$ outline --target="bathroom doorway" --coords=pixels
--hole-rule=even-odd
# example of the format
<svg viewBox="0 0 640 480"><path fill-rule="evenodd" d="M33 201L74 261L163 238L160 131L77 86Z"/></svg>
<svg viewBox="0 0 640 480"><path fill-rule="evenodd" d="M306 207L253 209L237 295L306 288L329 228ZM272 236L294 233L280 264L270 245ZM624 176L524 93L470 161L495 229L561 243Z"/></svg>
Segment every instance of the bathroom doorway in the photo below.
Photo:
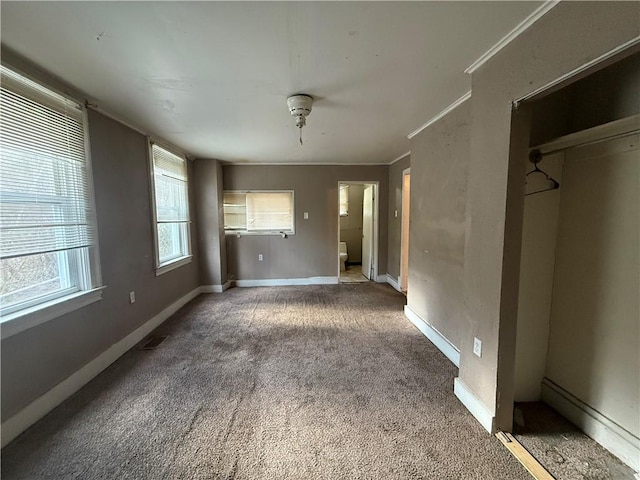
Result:
<svg viewBox="0 0 640 480"><path fill-rule="evenodd" d="M378 213L377 200L378 182L340 181L338 187L339 192L338 241L339 267L339 283L357 283L375 281L377 276L378 224Z"/></svg>

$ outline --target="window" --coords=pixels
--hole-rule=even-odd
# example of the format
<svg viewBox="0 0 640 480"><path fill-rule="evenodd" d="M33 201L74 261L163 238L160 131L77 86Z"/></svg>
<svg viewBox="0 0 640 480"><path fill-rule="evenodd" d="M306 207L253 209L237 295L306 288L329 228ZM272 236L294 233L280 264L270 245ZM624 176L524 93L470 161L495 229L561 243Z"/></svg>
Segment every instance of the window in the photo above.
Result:
<svg viewBox="0 0 640 480"><path fill-rule="evenodd" d="M6 67L1 65L0 168L0 310L3 322L27 315L93 291L100 284L96 232L96 223L87 150L87 132L85 112L82 105L39 84ZM65 310L58 307L56 316L79 307L71 305Z"/></svg>
<svg viewBox="0 0 640 480"><path fill-rule="evenodd" d="M294 191L252 191L250 192L224 192L224 227L226 231L269 234L283 233L294 234Z"/></svg>
<svg viewBox="0 0 640 480"><path fill-rule="evenodd" d="M154 199L156 254L156 274L160 274L191 261L190 223L188 192L187 166L185 157L175 154L152 142L151 147L151 162Z"/></svg>
<svg viewBox="0 0 640 480"><path fill-rule="evenodd" d="M345 184L341 184L339 187L339 211L340 216L348 216L349 204L349 185Z"/></svg>

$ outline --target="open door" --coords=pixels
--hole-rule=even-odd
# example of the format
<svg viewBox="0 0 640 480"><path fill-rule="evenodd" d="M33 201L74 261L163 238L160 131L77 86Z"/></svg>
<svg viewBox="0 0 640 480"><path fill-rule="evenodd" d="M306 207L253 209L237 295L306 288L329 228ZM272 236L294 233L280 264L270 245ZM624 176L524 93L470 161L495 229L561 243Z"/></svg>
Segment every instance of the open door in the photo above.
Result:
<svg viewBox="0 0 640 480"><path fill-rule="evenodd" d="M403 172L402 195L402 214L401 237L401 255L400 278L400 287L402 292L406 294L408 287L409 243L409 226L410 186L410 170L408 169Z"/></svg>
<svg viewBox="0 0 640 480"><path fill-rule="evenodd" d="M366 185L364 190L363 205L362 250L362 273L367 279L371 280L373 241L373 226L374 190L373 185Z"/></svg>

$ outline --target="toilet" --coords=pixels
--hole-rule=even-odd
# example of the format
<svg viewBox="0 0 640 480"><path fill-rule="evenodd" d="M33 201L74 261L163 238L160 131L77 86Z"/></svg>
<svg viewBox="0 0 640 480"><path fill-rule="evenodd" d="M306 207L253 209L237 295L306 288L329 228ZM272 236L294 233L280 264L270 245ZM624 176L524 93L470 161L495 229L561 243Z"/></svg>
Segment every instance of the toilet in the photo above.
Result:
<svg viewBox="0 0 640 480"><path fill-rule="evenodd" d="M347 250L347 246L346 242L339 242L339 249L340 267L340 271L345 271L346 269L345 263L348 257Z"/></svg>

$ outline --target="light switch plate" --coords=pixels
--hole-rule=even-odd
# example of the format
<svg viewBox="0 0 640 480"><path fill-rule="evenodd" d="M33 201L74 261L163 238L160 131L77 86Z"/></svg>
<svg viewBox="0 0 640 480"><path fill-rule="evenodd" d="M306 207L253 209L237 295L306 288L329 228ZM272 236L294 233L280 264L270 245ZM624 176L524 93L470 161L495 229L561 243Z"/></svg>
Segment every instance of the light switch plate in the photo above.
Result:
<svg viewBox="0 0 640 480"><path fill-rule="evenodd" d="M477 356L481 358L482 356L482 341L475 337L474 338L473 353Z"/></svg>
<svg viewBox="0 0 640 480"><path fill-rule="evenodd" d="M304 212L303 215L303 217L305 220L309 218L309 216L308 212Z"/></svg>
<svg viewBox="0 0 640 480"><path fill-rule="evenodd" d="M136 299L135 295L135 291L131 291L129 294L130 303L132 304L135 303Z"/></svg>
<svg viewBox="0 0 640 480"><path fill-rule="evenodd" d="M258 256L258 260L261 261L263 261L263 254L259 254Z"/></svg>

